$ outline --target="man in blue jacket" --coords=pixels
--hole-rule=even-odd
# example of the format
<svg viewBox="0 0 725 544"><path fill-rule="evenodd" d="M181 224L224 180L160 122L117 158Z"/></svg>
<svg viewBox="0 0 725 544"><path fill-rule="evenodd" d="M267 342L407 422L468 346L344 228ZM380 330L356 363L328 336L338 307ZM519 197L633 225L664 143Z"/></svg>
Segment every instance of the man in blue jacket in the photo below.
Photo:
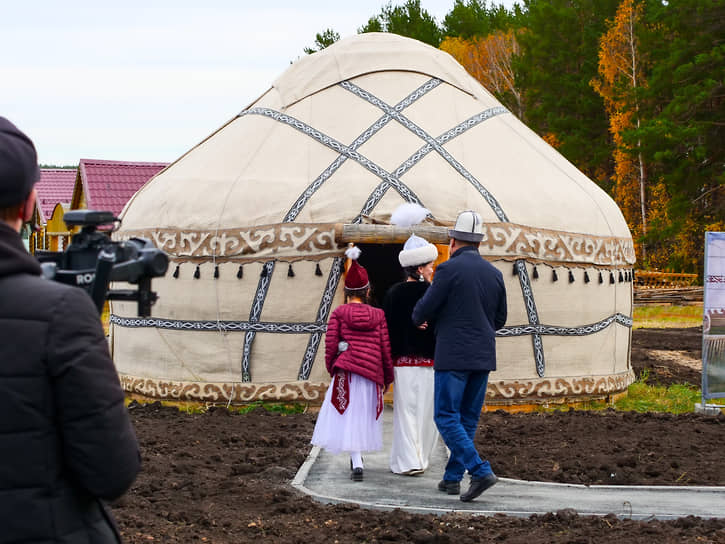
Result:
<svg viewBox="0 0 725 544"><path fill-rule="evenodd" d="M478 246L483 237L482 221L478 213L469 210L460 213L453 229L449 230L451 258L438 266L431 286L414 308L412 319L417 326L426 327L429 322L434 323L436 339L434 364L435 378L435 422L450 452L443 479L438 485L438 489L449 494L459 494L461 481L465 472L469 472L471 478L470 489L459 497L464 503L473 500L498 481L488 461L481 460L473 442L485 397L489 372L496 369L495 331L505 324L507 315L506 294L502 273L479 255Z"/></svg>
<svg viewBox="0 0 725 544"><path fill-rule="evenodd" d="M0 543L68 543L117 544L121 538L104 500L115 500L130 487L140 468L139 446L124 402L124 395L112 361L97 309L85 290L42 279L40 264L26 251L19 234L23 222L31 219L36 199L34 186L39 176L36 151L30 139L5 118L0 117Z"/></svg>

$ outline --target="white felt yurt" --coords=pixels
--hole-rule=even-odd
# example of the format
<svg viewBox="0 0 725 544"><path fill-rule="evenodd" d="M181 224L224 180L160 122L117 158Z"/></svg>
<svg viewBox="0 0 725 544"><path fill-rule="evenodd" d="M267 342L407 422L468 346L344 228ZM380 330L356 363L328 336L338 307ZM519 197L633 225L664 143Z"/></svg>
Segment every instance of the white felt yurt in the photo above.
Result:
<svg viewBox="0 0 725 544"><path fill-rule="evenodd" d="M446 244L446 231L461 210L478 210L486 224L480 254L504 272L509 310L507 325L497 333L498 370L489 377L488 405L525 404L608 396L624 391L634 378L629 362L634 252L631 236L621 212L609 196L508 111L448 54L406 37L375 33L353 36L291 65L263 96L152 179L127 203L118 237L145 236L170 255L168 275L152 282L160 297L149 318L138 318L133 303L112 302L112 353L125 390L150 397L219 402L241 402L259 399L320 401L329 380L324 363L324 334L330 310L342 302L345 245L361 243L364 254L376 256L376 246L391 248L388 259L369 261L371 274L385 266L398 273L397 252L412 230L389 225L390 213L403 202L418 202L431 212L426 222L415 229L434 243Z"/></svg>

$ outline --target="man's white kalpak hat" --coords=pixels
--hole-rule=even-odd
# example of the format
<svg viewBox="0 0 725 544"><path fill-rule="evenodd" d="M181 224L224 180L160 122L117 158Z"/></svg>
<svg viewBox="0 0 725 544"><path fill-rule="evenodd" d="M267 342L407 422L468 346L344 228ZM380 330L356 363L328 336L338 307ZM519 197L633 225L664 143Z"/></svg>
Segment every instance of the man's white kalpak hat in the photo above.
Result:
<svg viewBox="0 0 725 544"><path fill-rule="evenodd" d="M482 220L480 214L470 210L459 213L453 229L449 229L449 237L455 239L470 242L480 242L483 237L483 233Z"/></svg>

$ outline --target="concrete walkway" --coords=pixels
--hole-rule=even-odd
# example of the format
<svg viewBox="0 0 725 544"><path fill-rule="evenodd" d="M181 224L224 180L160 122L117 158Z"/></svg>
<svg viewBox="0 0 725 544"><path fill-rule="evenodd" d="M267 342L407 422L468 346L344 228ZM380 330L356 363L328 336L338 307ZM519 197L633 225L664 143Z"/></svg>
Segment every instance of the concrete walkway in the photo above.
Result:
<svg viewBox="0 0 725 544"><path fill-rule="evenodd" d="M442 475L447 453L442 441L436 451L430 467L423 475L410 477L393 474L389 471L388 462L392 431L392 409L387 405L384 414L384 451L364 455L365 473L363 482L352 482L349 477L349 457L344 454L334 456L315 446L291 483L294 487L325 503L355 503L364 507L389 510L397 508L415 513L435 513L462 512L478 515L502 514L527 517L531 515L570 509L582 515L604 515L612 513L622 518L642 520L657 519L672 519L690 515L705 518L725 518L725 487L623 486L591 486L530 482L504 478L473 502L462 503L457 495L449 495L439 492L436 487ZM461 488L465 491L468 487L468 478L464 477Z"/></svg>

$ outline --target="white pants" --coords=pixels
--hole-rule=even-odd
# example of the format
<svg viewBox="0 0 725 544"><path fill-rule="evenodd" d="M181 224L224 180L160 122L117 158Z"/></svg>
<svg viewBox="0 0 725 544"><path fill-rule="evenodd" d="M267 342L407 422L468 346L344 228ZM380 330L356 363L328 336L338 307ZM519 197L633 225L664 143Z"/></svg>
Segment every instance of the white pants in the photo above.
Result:
<svg viewBox="0 0 725 544"><path fill-rule="evenodd" d="M431 455L437 443L439 435L433 418L434 412L434 367L414 367L395 367L393 429L393 437L390 461L391 472L401 474L412 471L427 470Z"/></svg>

